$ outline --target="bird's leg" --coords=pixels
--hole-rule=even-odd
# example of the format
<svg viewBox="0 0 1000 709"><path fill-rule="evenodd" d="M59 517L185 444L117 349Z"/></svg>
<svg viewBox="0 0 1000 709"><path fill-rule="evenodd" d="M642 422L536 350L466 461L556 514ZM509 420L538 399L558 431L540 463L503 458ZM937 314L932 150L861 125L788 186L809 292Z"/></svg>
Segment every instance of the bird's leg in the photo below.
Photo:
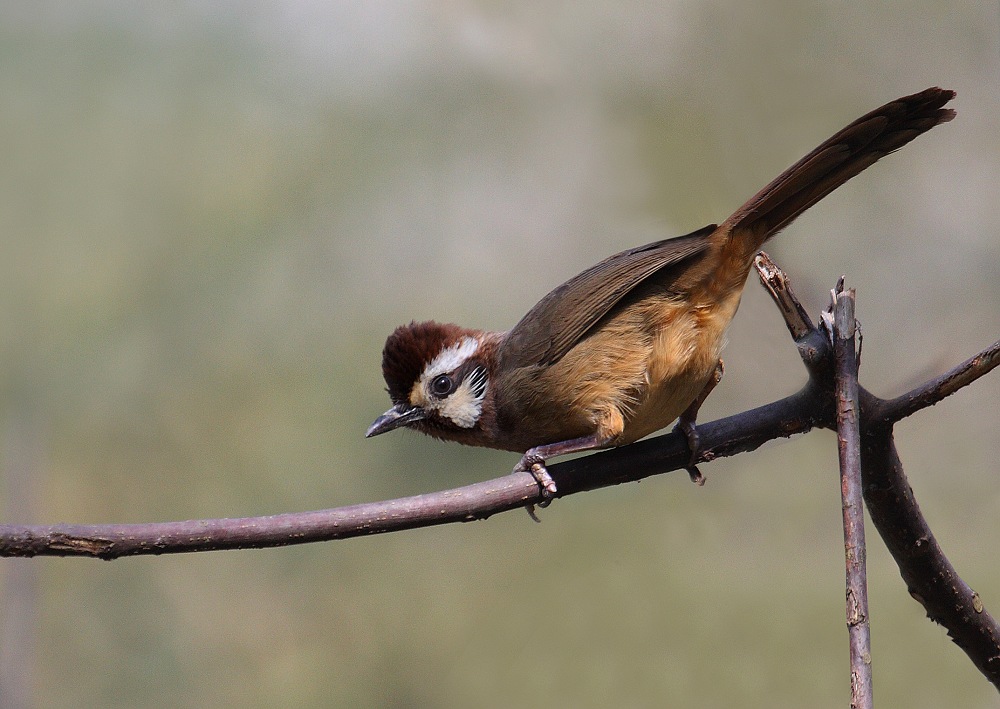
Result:
<svg viewBox="0 0 1000 709"><path fill-rule="evenodd" d="M548 458L603 447L607 443L606 439L595 433L590 435L570 440L537 446L526 451L519 462L514 468L514 472L530 472L538 483L544 500L541 505L545 507L557 492L557 486L545 466L545 462Z"/></svg>
<svg viewBox="0 0 1000 709"><path fill-rule="evenodd" d="M724 371L724 362L720 358L711 376L700 393L681 415L675 428L680 430L686 437L691 456L689 464L686 468L692 481L699 485L703 485L706 480L697 467L696 463L700 452L700 438L696 425L697 414L701 406L723 377Z"/></svg>

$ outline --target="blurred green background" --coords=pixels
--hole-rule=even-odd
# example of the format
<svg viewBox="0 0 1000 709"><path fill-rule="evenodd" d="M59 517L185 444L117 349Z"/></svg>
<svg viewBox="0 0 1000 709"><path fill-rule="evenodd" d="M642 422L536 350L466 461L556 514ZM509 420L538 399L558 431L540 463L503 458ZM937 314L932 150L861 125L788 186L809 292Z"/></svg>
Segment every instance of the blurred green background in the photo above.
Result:
<svg viewBox="0 0 1000 709"><path fill-rule="evenodd" d="M921 1L853 4L781 1L712 4L677 1L615 3L378 2L356 3L4 3L0 8L0 416L7 520L40 522L129 522L264 514L330 507L436 490L505 474L517 456L438 443L406 431L366 441L363 430L387 405L379 368L383 338L400 322L431 318L504 329L554 285L614 251L718 222L782 169L851 120L892 98L936 84L958 90L958 116L824 200L769 246L815 315L839 274L855 287L865 334L863 384L891 396L966 358L1000 337L1000 170L998 14L995 3ZM6 692L26 687L25 707L643 707L647 706L840 707L849 701L836 438L819 432L704 467L709 483L696 489L683 473L558 501L536 526L520 511L479 523L286 549L133 559L3 561ZM1000 446L996 374L897 427L901 454L921 504L948 555L994 613L1000 611ZM910 597L871 526L869 564L876 700L885 707L995 707L996 693ZM777 312L751 281L726 352L726 379L702 410L708 421L796 391L805 376Z"/></svg>

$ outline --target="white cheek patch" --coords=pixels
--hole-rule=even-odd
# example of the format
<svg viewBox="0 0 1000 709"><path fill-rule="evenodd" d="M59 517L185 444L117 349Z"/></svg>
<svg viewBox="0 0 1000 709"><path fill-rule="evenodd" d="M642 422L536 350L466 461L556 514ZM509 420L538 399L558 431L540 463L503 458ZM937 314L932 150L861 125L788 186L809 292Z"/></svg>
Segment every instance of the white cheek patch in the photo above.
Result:
<svg viewBox="0 0 1000 709"><path fill-rule="evenodd" d="M466 337L454 345L443 350L429 363L412 389L409 397L411 404L434 411L440 416L447 419L460 428L473 428L479 419L487 388L486 371L479 367L469 376L458 384L457 388L442 400L430 394L430 386L434 379L441 375L453 372L475 355L479 348L479 342L474 338Z"/></svg>
<svg viewBox="0 0 1000 709"><path fill-rule="evenodd" d="M437 408L438 412L460 428L472 428L477 422L481 414L483 401L487 388L480 382L475 381L476 377L465 379L454 392L444 400L440 402Z"/></svg>
<svg viewBox="0 0 1000 709"><path fill-rule="evenodd" d="M478 351L479 343L475 338L465 337L456 344L441 351L425 368L421 375L413 385L409 397L411 405L429 408L437 408L437 400L429 394L430 383L439 375L448 373L456 369Z"/></svg>

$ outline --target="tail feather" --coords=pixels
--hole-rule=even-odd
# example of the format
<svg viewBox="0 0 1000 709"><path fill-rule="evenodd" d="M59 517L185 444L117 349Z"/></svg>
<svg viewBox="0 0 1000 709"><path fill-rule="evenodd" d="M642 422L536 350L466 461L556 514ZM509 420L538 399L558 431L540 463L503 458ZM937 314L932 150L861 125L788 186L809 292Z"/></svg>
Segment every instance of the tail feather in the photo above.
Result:
<svg viewBox="0 0 1000 709"><path fill-rule="evenodd" d="M957 114L943 106L955 96L955 92L938 88L930 88L919 93L897 99L861 117L831 137L772 181L729 218L723 227L728 227L727 233L753 234L756 244L750 245L753 253L769 238L793 221L796 217L841 185L879 160L937 125L951 120Z"/></svg>

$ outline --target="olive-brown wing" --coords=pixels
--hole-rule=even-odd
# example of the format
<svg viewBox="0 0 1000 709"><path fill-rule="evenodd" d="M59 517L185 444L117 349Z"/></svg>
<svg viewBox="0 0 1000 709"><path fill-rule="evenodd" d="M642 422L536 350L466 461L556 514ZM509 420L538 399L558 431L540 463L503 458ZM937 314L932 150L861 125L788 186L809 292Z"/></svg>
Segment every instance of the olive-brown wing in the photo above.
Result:
<svg viewBox="0 0 1000 709"><path fill-rule="evenodd" d="M539 365L550 365L558 361L587 334L592 327L626 296L654 276L668 289L672 270L703 253L709 246L709 237L716 229L716 225L709 225L690 234L656 242L624 251L609 257L562 284L539 301L506 335L499 347L498 356L501 367L505 369Z"/></svg>

